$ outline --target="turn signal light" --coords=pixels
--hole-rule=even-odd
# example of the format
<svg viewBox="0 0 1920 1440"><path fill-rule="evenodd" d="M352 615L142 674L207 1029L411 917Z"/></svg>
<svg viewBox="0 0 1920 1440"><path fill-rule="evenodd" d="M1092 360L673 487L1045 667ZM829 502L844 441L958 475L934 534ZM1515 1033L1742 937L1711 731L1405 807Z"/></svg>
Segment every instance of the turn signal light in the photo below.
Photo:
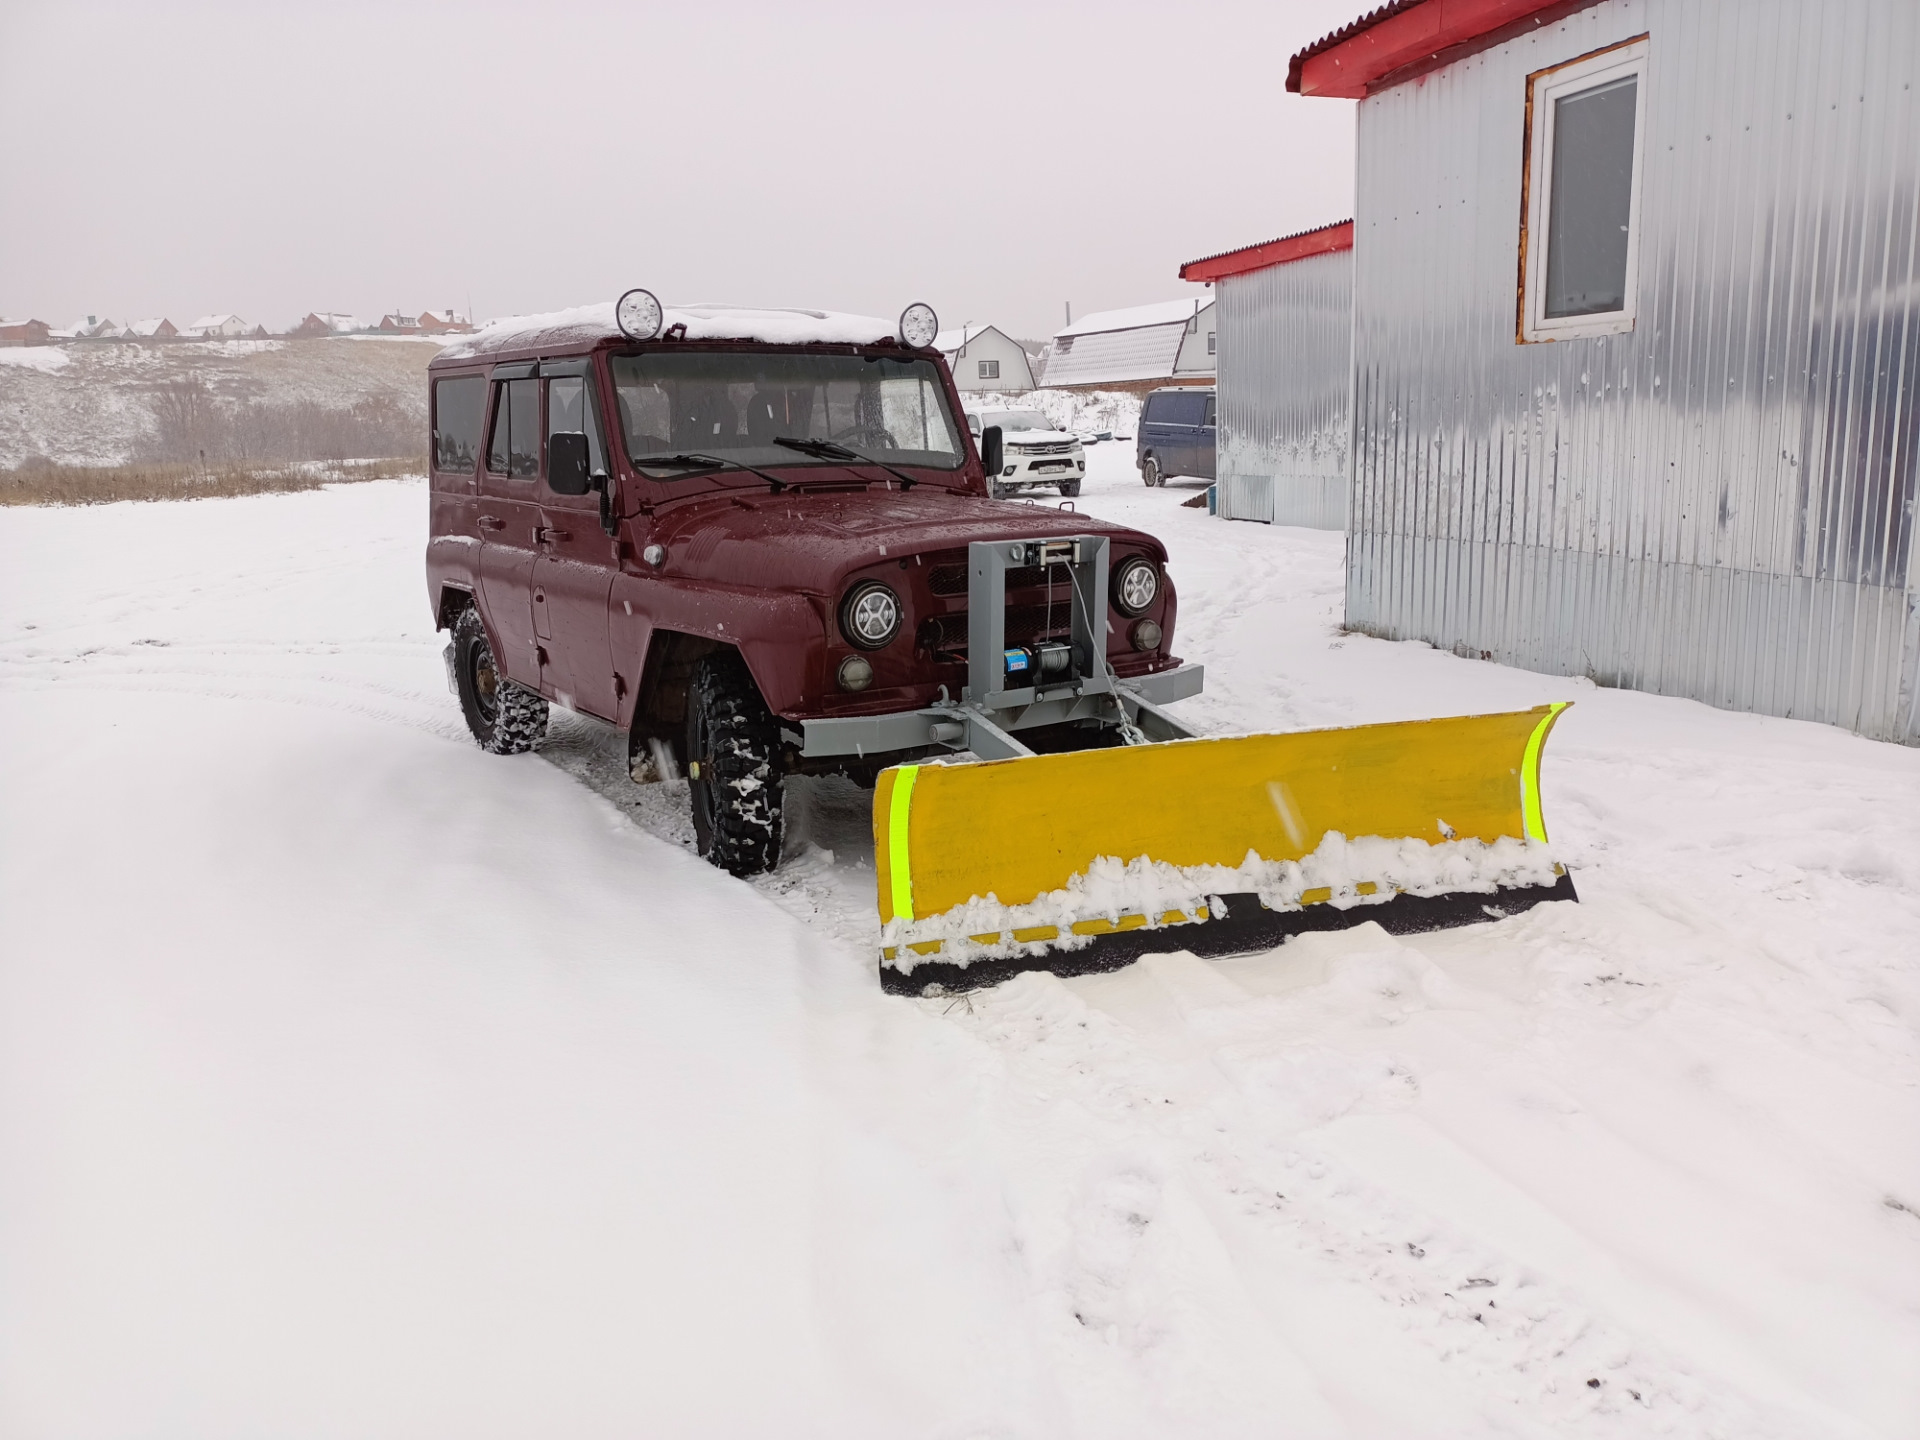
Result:
<svg viewBox="0 0 1920 1440"><path fill-rule="evenodd" d="M853 655L843 660L839 667L837 676L839 687L848 692L858 692L868 688L873 678L873 669L870 662L861 656Z"/></svg>
<svg viewBox="0 0 1920 1440"><path fill-rule="evenodd" d="M1163 636L1162 627L1156 622L1150 619L1144 619L1137 622L1130 630L1130 641L1134 649L1145 652L1157 650L1161 644Z"/></svg>

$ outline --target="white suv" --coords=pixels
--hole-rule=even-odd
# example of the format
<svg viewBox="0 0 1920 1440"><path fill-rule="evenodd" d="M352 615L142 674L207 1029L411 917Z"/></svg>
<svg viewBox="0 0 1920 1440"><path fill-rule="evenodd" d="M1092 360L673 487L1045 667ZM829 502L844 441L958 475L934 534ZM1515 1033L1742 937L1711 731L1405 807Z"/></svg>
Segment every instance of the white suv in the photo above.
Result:
<svg viewBox="0 0 1920 1440"><path fill-rule="evenodd" d="M1054 428L1046 416L1036 410L975 410L967 413L968 427L977 441L985 427L1000 426L1003 436L1004 456L1001 474L987 477L991 495L1002 498L1036 487L1054 487L1061 496L1078 496L1085 473L1085 458L1082 442L1070 433Z"/></svg>

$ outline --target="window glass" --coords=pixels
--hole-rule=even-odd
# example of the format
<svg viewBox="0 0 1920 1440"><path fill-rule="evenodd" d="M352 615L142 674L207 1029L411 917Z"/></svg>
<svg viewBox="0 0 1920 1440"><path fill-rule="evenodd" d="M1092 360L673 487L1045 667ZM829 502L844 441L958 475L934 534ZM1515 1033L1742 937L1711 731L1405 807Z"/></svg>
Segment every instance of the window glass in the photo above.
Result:
<svg viewBox="0 0 1920 1440"><path fill-rule="evenodd" d="M494 417L488 451L487 468L490 473L505 474L508 469L508 442L510 426L505 383L495 385Z"/></svg>
<svg viewBox="0 0 1920 1440"><path fill-rule="evenodd" d="M565 377L548 380L548 437L560 433L585 433L587 437L590 470L596 472L606 471L603 440L591 387L585 377Z"/></svg>
<svg viewBox="0 0 1920 1440"><path fill-rule="evenodd" d="M978 379L998 379L1000 375L1000 362L996 360L980 360L978 364Z"/></svg>
<svg viewBox="0 0 1920 1440"><path fill-rule="evenodd" d="M1629 76L1554 100L1544 316L1558 318L1618 311L1625 308L1632 191L1637 76Z"/></svg>
<svg viewBox="0 0 1920 1440"><path fill-rule="evenodd" d="M1203 426L1214 426L1216 422L1216 400L1210 397L1205 400L1205 408L1202 422Z"/></svg>
<svg viewBox="0 0 1920 1440"><path fill-rule="evenodd" d="M655 351L614 357L612 365L621 428L633 463L644 468L645 456L695 453L742 465L781 466L841 463L807 455L776 443L779 438L829 440L851 446L888 463L957 470L965 456L937 367L929 361L882 357L766 352ZM699 472L676 470L656 476L664 480Z"/></svg>
<svg viewBox="0 0 1920 1440"><path fill-rule="evenodd" d="M485 377L474 375L438 380L434 383L434 464L437 469L471 473L476 463L480 445L486 395Z"/></svg>
<svg viewBox="0 0 1920 1440"><path fill-rule="evenodd" d="M1156 424L1199 425L1203 419L1205 407L1205 397L1197 394L1172 393L1152 396L1149 401L1150 419Z"/></svg>

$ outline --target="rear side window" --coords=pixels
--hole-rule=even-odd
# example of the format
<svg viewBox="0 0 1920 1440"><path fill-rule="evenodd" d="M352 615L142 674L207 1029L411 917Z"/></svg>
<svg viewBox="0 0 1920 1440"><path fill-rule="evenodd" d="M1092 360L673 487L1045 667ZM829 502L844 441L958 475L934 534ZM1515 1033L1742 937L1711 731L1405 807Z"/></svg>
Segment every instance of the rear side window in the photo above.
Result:
<svg viewBox="0 0 1920 1440"><path fill-rule="evenodd" d="M498 392L488 462L488 471L518 479L531 479L539 473L541 443L540 426L539 379L527 378L504 382L495 387Z"/></svg>
<svg viewBox="0 0 1920 1440"><path fill-rule="evenodd" d="M1198 425L1202 423L1205 410L1205 397L1197 394L1171 393L1154 395L1149 398L1147 419L1154 423L1167 424Z"/></svg>
<svg viewBox="0 0 1920 1440"><path fill-rule="evenodd" d="M480 448L486 396L486 382L483 376L471 375L435 381L433 394L434 416L434 464L436 469L472 473Z"/></svg>
<svg viewBox="0 0 1920 1440"><path fill-rule="evenodd" d="M1216 399L1209 397L1205 403L1204 416L1202 422L1203 426L1214 426L1216 422Z"/></svg>

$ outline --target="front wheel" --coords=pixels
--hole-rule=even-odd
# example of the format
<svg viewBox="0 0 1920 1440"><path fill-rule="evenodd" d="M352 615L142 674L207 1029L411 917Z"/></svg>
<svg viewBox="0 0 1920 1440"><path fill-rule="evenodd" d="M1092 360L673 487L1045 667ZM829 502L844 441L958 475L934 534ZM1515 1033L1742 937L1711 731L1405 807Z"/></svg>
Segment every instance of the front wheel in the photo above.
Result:
<svg viewBox="0 0 1920 1440"><path fill-rule="evenodd" d="M732 651L710 653L697 665L687 698L687 752L691 805L698 851L713 864L742 878L774 869L779 860L783 825L783 795L778 769L778 727L743 661Z"/></svg>
<svg viewBox="0 0 1920 1440"><path fill-rule="evenodd" d="M512 754L530 751L547 730L549 711L546 699L511 682L500 672L487 633L476 608L463 608L452 627L453 668L456 686L470 731L483 749L494 754Z"/></svg>
<svg viewBox="0 0 1920 1440"><path fill-rule="evenodd" d="M1150 488L1158 487L1164 484L1164 478L1156 457L1149 455L1140 460L1140 471L1144 485Z"/></svg>
<svg viewBox="0 0 1920 1440"><path fill-rule="evenodd" d="M1058 487L1058 493L1064 497L1077 497L1081 492L1081 480L1062 481Z"/></svg>
<svg viewBox="0 0 1920 1440"><path fill-rule="evenodd" d="M989 497L998 500L1010 498L1011 490L996 478L989 478L988 483Z"/></svg>

